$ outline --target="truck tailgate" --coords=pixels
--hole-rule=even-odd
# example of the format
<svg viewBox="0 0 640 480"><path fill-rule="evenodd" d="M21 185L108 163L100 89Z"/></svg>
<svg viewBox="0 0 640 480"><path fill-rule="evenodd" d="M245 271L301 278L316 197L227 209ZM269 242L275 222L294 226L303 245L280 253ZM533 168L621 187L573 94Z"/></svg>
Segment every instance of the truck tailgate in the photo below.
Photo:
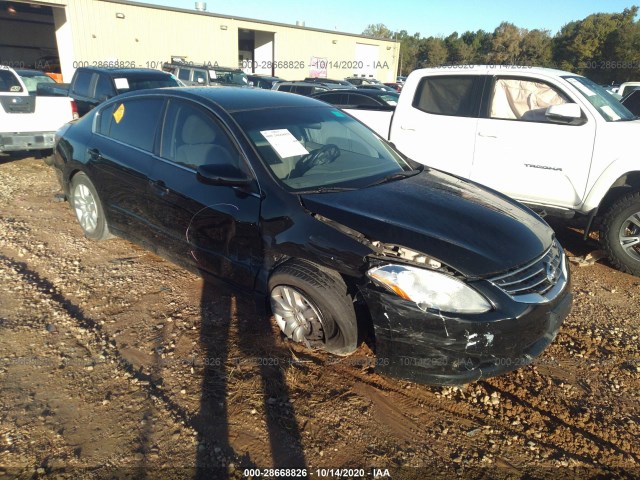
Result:
<svg viewBox="0 0 640 480"><path fill-rule="evenodd" d="M71 99L67 97L9 96L0 96L0 118L2 125L2 130L6 132L54 132L66 123L73 119L73 113L71 105Z"/></svg>

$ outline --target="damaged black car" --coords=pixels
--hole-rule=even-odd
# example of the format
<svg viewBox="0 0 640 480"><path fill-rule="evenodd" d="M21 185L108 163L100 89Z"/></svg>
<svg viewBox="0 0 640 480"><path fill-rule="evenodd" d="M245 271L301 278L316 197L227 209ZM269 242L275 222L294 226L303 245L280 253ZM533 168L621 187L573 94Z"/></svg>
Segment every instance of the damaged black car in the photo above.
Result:
<svg viewBox="0 0 640 480"><path fill-rule="evenodd" d="M412 162L358 121L338 109L313 99L279 92L221 87L149 90L117 96L59 131L52 164L86 237L103 240L115 233L209 277L252 295L271 312L282 332L290 339L343 356L357 349L364 330L372 330L379 372L424 383L459 384L506 372L527 364L540 354L554 339L571 306L570 279L565 255L549 226L527 208L505 196L474 183Z"/></svg>

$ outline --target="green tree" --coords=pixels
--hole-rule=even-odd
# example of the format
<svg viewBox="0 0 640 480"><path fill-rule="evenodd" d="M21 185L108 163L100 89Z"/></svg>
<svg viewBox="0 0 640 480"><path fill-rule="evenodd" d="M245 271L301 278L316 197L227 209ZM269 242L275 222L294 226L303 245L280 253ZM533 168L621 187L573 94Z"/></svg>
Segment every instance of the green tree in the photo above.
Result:
<svg viewBox="0 0 640 480"><path fill-rule="evenodd" d="M444 40L448 55L448 62L457 65L468 64L473 63L474 53L473 47L465 42L461 37L459 37L457 32L454 33L445 38Z"/></svg>
<svg viewBox="0 0 640 480"><path fill-rule="evenodd" d="M387 27L384 24L381 23L377 24L372 24L368 25L362 33L363 35L376 38L387 39L391 39L394 37L394 33Z"/></svg>
<svg viewBox="0 0 640 480"><path fill-rule="evenodd" d="M491 44L491 51L487 54L487 59L490 63L502 65L519 63L521 49L520 45L522 37L522 31L512 23L507 22L503 22L495 29Z"/></svg>
<svg viewBox="0 0 640 480"><path fill-rule="evenodd" d="M442 38L430 37L420 42L418 50L418 67L432 67L441 65L447 63L448 53L444 40Z"/></svg>
<svg viewBox="0 0 640 480"><path fill-rule="evenodd" d="M524 31L520 45L520 62L527 65L548 67L552 65L553 58L552 45L552 39L548 30L543 30L536 29L529 31Z"/></svg>

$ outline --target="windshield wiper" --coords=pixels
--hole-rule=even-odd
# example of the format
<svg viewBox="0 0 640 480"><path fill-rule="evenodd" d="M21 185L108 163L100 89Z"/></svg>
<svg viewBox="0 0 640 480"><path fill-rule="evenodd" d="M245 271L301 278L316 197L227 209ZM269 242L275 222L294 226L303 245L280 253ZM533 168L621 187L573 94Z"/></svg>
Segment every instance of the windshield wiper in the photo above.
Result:
<svg viewBox="0 0 640 480"><path fill-rule="evenodd" d="M393 173L383 177L365 186L365 188L385 183L392 181L406 178L411 177L418 174L423 171L423 168L418 168L418 169Z"/></svg>
<svg viewBox="0 0 640 480"><path fill-rule="evenodd" d="M302 191L294 192L297 194L301 194L322 193L329 193L338 192L351 191L356 189L352 187L318 187L316 188Z"/></svg>

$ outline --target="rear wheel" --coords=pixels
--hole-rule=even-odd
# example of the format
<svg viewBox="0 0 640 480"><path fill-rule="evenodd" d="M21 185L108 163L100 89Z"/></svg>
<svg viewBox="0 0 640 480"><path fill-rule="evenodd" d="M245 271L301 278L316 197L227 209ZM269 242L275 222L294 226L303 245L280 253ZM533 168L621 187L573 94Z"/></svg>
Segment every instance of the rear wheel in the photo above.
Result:
<svg viewBox="0 0 640 480"><path fill-rule="evenodd" d="M278 326L288 338L312 348L320 348L337 355L348 355L357 349L358 335L357 321L352 300L348 294L346 285L339 275L306 261L291 261L280 266L272 275L269 281L270 299L271 307Z"/></svg>
<svg viewBox="0 0 640 480"><path fill-rule="evenodd" d="M79 172L72 177L70 192L70 204L86 237L93 240L103 240L111 237L102 205L94 185L85 173Z"/></svg>
<svg viewBox="0 0 640 480"><path fill-rule="evenodd" d="M605 214L600 232L600 237L603 247L607 252L611 263L619 269L640 277L640 191L626 194L614 203Z"/></svg>

